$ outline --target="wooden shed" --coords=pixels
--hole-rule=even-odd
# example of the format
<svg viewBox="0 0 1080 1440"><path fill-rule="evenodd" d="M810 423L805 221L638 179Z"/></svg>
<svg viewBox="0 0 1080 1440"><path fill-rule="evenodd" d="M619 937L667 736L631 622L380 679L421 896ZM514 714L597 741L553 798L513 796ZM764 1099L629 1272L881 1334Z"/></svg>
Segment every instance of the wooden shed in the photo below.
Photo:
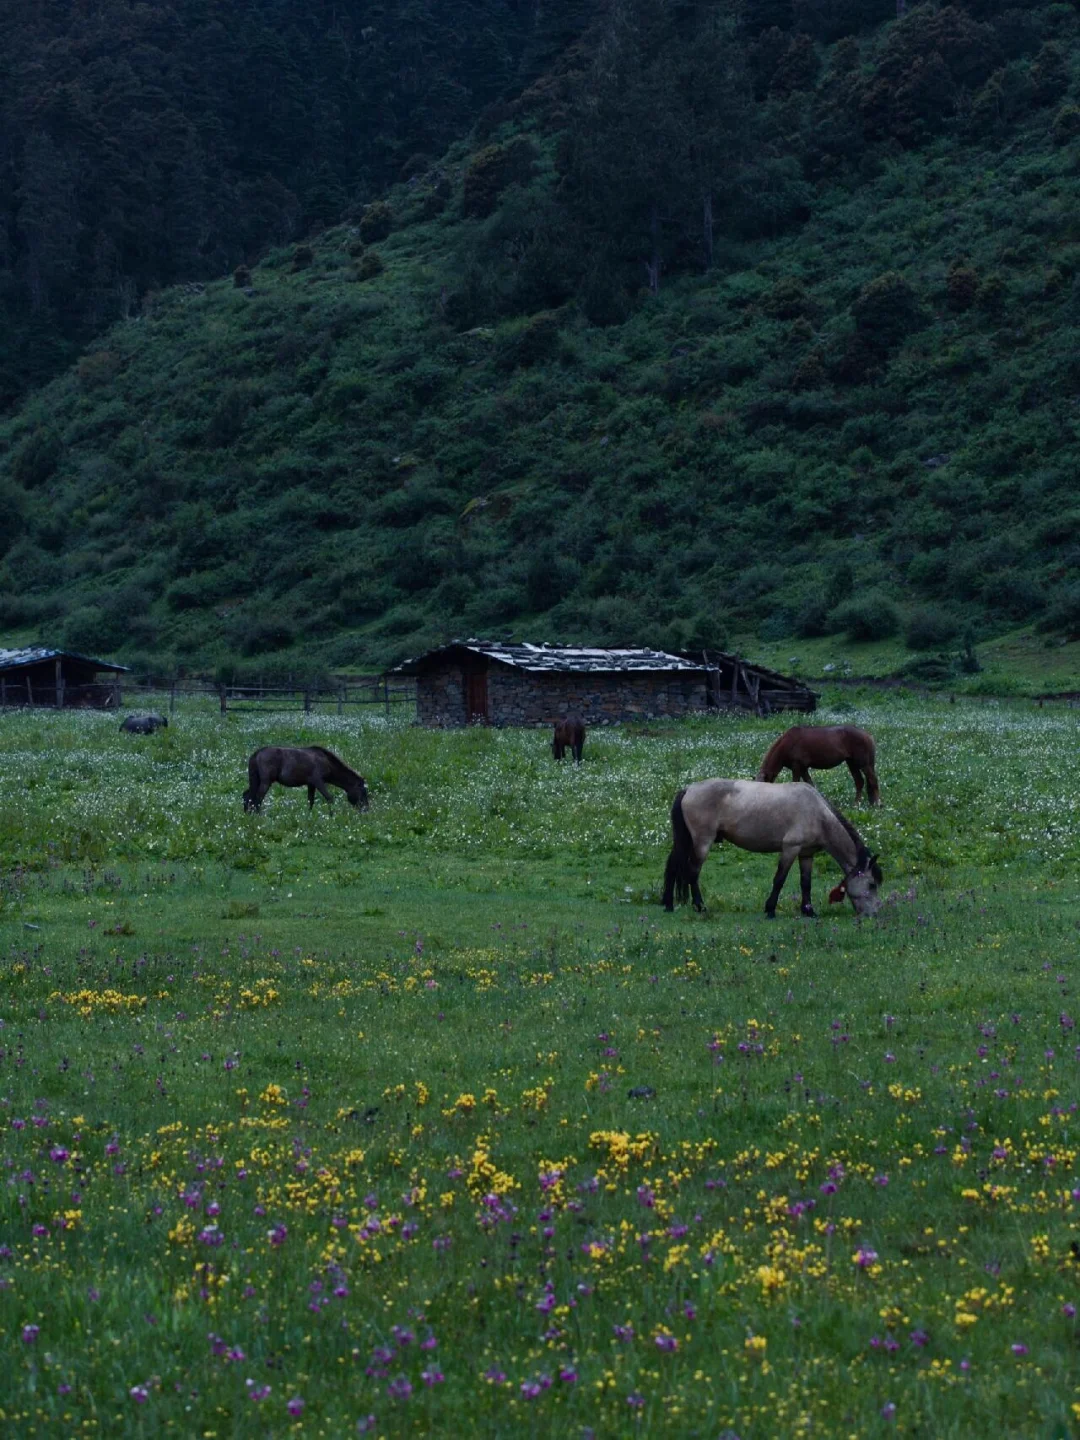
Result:
<svg viewBox="0 0 1080 1440"><path fill-rule="evenodd" d="M738 705L763 713L768 708L813 708L817 698L794 682L727 656L691 657L642 648L609 649L502 643L470 639L443 645L396 667L392 674L416 676L418 722L431 727L453 727L475 722L500 726L548 723L568 713L579 713L587 723L608 723L687 714ZM786 705L774 707L768 696L783 693Z"/></svg>
<svg viewBox="0 0 1080 1440"><path fill-rule="evenodd" d="M115 707L121 702L119 676L130 672L125 666L46 646L33 646L16 649L0 649L0 706L74 706L98 708ZM102 680L103 675L113 678Z"/></svg>

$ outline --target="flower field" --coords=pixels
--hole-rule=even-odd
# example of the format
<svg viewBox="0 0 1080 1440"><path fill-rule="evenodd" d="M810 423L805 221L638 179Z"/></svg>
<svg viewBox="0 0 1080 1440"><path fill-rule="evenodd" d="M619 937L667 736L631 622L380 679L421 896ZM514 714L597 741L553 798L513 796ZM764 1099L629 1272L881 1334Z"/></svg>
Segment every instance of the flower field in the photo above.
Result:
<svg viewBox="0 0 1080 1440"><path fill-rule="evenodd" d="M353 719L178 712L167 733L120 737L114 716L72 713L0 716L0 1334L4 1433L24 1435L425 1435L952 1436L1080 1434L1080 1260L1077 739L1075 712L892 699L822 714L865 724L877 737L884 806L855 812L846 770L819 777L882 857L886 906L871 923L825 901L837 868L822 859L814 877L820 920L801 920L792 879L772 925L761 916L773 860L717 848L701 876L709 912L664 914L658 902L673 791L694 777L753 774L777 723L728 719L591 732L581 769L553 763L545 732L428 732ZM260 816L242 812L246 757L259 743L326 742L368 777L370 813L275 789Z"/></svg>

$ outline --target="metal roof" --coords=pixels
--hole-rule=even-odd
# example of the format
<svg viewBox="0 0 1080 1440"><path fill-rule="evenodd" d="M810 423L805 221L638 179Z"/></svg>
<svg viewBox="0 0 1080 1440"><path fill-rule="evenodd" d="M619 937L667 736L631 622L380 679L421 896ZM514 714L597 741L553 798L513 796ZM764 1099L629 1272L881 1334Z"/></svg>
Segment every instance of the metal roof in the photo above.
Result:
<svg viewBox="0 0 1080 1440"><path fill-rule="evenodd" d="M467 639L438 647L405 661L390 673L415 674L425 662L461 649L526 672L646 672L665 671L702 672L706 667L703 662L646 648L607 649L587 647L558 647L525 643L504 643Z"/></svg>
<svg viewBox="0 0 1080 1440"><path fill-rule="evenodd" d="M54 659L64 659L78 661L101 670L129 673L129 667L64 650L39 645L14 649L0 649L0 670L7 670L25 668Z"/></svg>

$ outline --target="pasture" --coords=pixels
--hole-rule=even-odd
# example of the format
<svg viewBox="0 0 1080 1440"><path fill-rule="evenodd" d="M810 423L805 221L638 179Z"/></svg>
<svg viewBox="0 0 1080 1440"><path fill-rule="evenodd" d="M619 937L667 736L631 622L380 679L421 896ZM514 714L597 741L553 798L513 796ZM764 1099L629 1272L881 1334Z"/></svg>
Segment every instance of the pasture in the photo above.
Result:
<svg viewBox="0 0 1080 1440"><path fill-rule="evenodd" d="M1076 1434L1080 1287L1077 941L1080 904L1076 712L893 699L826 708L819 719L863 725L877 737L882 807L855 809L846 768L816 778L881 856L886 904L870 923L825 900L840 872L824 858L815 867L816 922L798 917L798 882L789 878L774 923L761 916L776 860L717 847L701 874L707 912L664 914L659 903L673 793L692 778L754 775L778 723L740 718L591 731L581 768L553 761L549 731L431 733L379 721L178 711L166 732L120 736L114 716L68 712L0 716L0 1350L0 1420L18 1435L476 1435L931 1436ZM326 744L368 778L370 812L274 788L259 815L243 813L247 755L262 744Z"/></svg>

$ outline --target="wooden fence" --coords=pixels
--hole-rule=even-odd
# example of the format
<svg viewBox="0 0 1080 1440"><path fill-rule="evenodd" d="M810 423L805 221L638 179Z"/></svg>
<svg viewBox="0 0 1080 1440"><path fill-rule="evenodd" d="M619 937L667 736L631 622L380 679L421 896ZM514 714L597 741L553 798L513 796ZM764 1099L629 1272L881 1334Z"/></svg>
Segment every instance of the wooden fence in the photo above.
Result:
<svg viewBox="0 0 1080 1440"><path fill-rule="evenodd" d="M221 713L271 713L290 712L343 714L353 707L410 718L415 714L416 684L405 680L390 681L386 676L349 676L325 681L321 684L251 685L218 684L202 681L178 681L170 685L126 686L129 706L155 703L174 712L178 701L201 698L214 701Z"/></svg>

